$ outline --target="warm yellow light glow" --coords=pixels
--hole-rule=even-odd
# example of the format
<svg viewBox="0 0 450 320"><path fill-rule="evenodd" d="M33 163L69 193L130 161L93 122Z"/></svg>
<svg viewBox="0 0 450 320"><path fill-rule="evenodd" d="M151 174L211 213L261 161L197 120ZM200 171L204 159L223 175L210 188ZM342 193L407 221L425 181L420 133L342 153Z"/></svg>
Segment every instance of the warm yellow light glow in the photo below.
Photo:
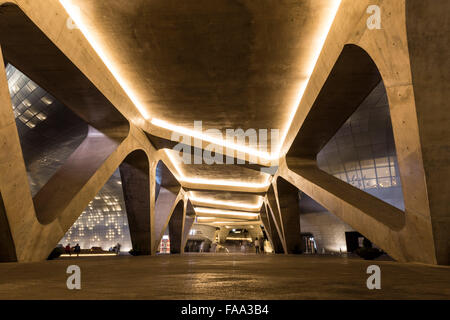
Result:
<svg viewBox="0 0 450 320"><path fill-rule="evenodd" d="M259 183L250 183L241 181L223 180L208 179L198 178L182 178L181 181L184 182L188 183L205 185L224 186L232 186L236 187L253 188L266 188L268 187L270 183L269 182Z"/></svg>
<svg viewBox="0 0 450 320"><path fill-rule="evenodd" d="M254 218L259 216L259 214L257 213L252 213L240 211L223 210L219 209L214 209L199 207L195 207L195 212L198 213L210 214L225 215L241 216L252 217Z"/></svg>
<svg viewBox="0 0 450 320"><path fill-rule="evenodd" d="M153 118L151 121L152 124L187 136L192 137L218 145L233 150L257 156L265 160L269 161L274 160L278 158L278 156L273 156L266 152L262 152L258 150L248 147L244 145L240 145L226 140L213 137L207 135L199 131L192 130L187 128L175 125L159 119ZM225 155L227 150L224 150Z"/></svg>
<svg viewBox="0 0 450 320"><path fill-rule="evenodd" d="M329 16L324 19L324 22L318 32L317 45L314 46L315 50L312 54L308 67L306 80L301 82L297 91L297 94L292 104L291 111L287 122L282 135L280 139L280 143L278 147L277 153L278 157L282 156L280 153L288 132L291 126L300 103L302 99L313 72L323 48L325 42L328 35L341 3L341 0L330 0Z"/></svg>
<svg viewBox="0 0 450 320"><path fill-rule="evenodd" d="M226 221L214 221L216 222L212 222L212 224L225 224L227 228L234 228L238 226L249 225L249 226L262 224L261 223L261 221L238 221L234 222Z"/></svg>
<svg viewBox="0 0 450 320"><path fill-rule="evenodd" d="M78 257L90 257L107 256L117 256L117 254L115 253L101 253L97 254L79 254ZM60 257L77 257L77 255L75 254L70 255L68 254L61 254Z"/></svg>
<svg viewBox="0 0 450 320"><path fill-rule="evenodd" d="M204 204L219 205L234 207L239 208L243 208L252 210L256 210L261 208L263 201L263 197L259 196L258 197L258 203L254 204L240 203L239 202L225 201L218 200L211 198L205 198L195 197L192 192L189 192L189 198L192 202Z"/></svg>
<svg viewBox="0 0 450 320"><path fill-rule="evenodd" d="M242 187L247 188L262 189L267 188L270 184L270 180L271 176L267 175L266 181L261 183L252 183L241 181L230 180L216 179L194 178L186 177L183 172L176 158L175 160L174 154L167 149L164 150L164 151L173 165L177 173L176 176L178 181L187 183L204 185L215 186L221 186Z"/></svg>
<svg viewBox="0 0 450 320"><path fill-rule="evenodd" d="M202 221L209 221L214 220L217 218L213 217L197 217L197 220Z"/></svg>
<svg viewBox="0 0 450 320"><path fill-rule="evenodd" d="M60 0L61 5L62 5L68 14L73 20L84 36L100 58L112 74L122 88L136 107L144 119L148 120L150 117L146 109L139 100L136 94L129 84L121 75L118 69L107 54L99 40L95 38L88 28L84 20L80 10L78 6L72 4L70 0Z"/></svg>
<svg viewBox="0 0 450 320"><path fill-rule="evenodd" d="M227 237L226 240L244 241L247 241L252 242L252 238L248 237L247 238L243 237Z"/></svg>
<svg viewBox="0 0 450 320"><path fill-rule="evenodd" d="M288 131L291 126L300 103L302 99L328 35L342 0L330 0L328 12L328 16L324 18L324 22L317 32L317 41L311 56L306 73L305 80L300 83L295 97L292 102L291 112L284 128L276 151L269 153L221 139L210 136L198 131L175 125L160 119L155 118L151 119L153 125L193 137L227 148L237 151L256 156L267 161L272 161L280 158L283 144L286 139ZM61 4L80 30L92 47L134 104L139 112L145 120L150 120L150 115L147 110L141 102L129 82L122 76L118 66L114 63L104 47L101 41L95 37L95 33L91 31L78 6L74 5L71 0L60 0ZM167 152L169 158L179 175L179 181L187 183L216 186L232 186L246 188L267 188L270 184L270 175L267 179L267 182L258 184L239 181L219 180L195 178L185 177L177 161Z"/></svg>
<svg viewBox="0 0 450 320"><path fill-rule="evenodd" d="M173 153L169 151L171 150L165 149L164 150L164 151L167 156L174 167L176 171L177 179L178 180L180 181L183 177L185 175L183 175L181 167L180 167L178 162L176 158L175 160Z"/></svg>
<svg viewBox="0 0 450 320"><path fill-rule="evenodd" d="M209 217L197 216L196 219L197 222L200 223L204 222L209 223L214 222L221 219L225 219L224 217L220 217L220 219L217 217ZM227 221L232 223L234 222L238 222L241 220L232 217L228 219L227 220ZM246 223L249 220L245 220Z"/></svg>

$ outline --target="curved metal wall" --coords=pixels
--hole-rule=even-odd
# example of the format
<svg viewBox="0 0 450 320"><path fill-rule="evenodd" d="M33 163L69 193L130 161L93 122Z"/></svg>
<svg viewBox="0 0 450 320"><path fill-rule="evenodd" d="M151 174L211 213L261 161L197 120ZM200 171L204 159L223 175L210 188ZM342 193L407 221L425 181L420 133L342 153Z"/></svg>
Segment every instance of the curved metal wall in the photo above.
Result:
<svg viewBox="0 0 450 320"><path fill-rule="evenodd" d="M30 184L31 193L33 197L39 190L62 165L87 136L88 126L85 122L12 65L8 64L6 68L8 84L14 113ZM82 248L90 248L97 245L106 250L120 242L123 252L132 248L119 170L116 170L109 180L60 241L65 246L68 242L72 245L79 243Z"/></svg>
<svg viewBox="0 0 450 320"><path fill-rule="evenodd" d="M388 101L384 85L381 81L359 107L318 154L317 159L319 168L336 177L386 202L404 211L404 204L401 183L400 179Z"/></svg>

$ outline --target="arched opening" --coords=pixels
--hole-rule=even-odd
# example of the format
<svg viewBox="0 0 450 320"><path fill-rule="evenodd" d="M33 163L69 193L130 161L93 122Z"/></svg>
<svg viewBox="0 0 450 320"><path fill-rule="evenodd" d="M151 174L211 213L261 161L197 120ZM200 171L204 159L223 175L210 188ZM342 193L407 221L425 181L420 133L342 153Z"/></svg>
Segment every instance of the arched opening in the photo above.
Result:
<svg viewBox="0 0 450 320"><path fill-rule="evenodd" d="M404 206L392 127L387 96L380 73L375 63L366 51L355 45L345 45L341 53L303 123L286 157L286 161L289 168L318 187L329 192L330 198L312 189L300 190L331 212L340 216L346 222L353 223L352 219L333 198L336 197L359 208L366 214L394 230L400 230L404 224ZM373 229L359 230L370 238L377 238L372 234Z"/></svg>

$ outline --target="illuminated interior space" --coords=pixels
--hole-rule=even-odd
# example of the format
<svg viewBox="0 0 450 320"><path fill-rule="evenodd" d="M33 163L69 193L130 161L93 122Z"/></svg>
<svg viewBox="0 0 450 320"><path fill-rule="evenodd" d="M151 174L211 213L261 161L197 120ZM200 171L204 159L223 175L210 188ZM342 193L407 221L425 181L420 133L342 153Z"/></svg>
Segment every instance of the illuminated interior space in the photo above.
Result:
<svg viewBox="0 0 450 320"><path fill-rule="evenodd" d="M170 278L169 269L189 286L190 264L202 266L204 275L217 273L230 278L223 267L236 264L236 270L258 274L260 294L249 298L264 298L271 282L296 283L291 289L279 288L279 299L314 297L292 293L302 287L293 280L308 271L310 281L336 266L348 278L369 263L378 263L392 271L385 297L404 298L450 297L450 292L436 284L450 279L450 117L449 0L433 0L440 5L427 6L426 1L338 0L235 1L231 0L35 0L0 0L0 270L14 264L25 270L34 262L40 272L74 261L94 272L97 268L118 265L123 273L130 267L130 277L141 276L146 264L158 276ZM414 293L407 289L402 297L396 290L394 272L407 272L401 286L414 277L409 267L431 279L433 284ZM183 298L186 290L175 283L171 298ZM291 273L289 281L269 272L278 268ZM359 295L353 283L345 288L348 299ZM119 282L113 288L120 298L140 298L120 293ZM318 288L317 297L335 298L323 289ZM157 286L157 280L143 277L144 284ZM20 282L19 272L13 273L12 287ZM201 298L207 297L205 289L193 290ZM0 280L0 299L7 292ZM210 297L227 298L215 291ZM97 298L93 292L81 297ZM47 298L58 296L50 291Z"/></svg>

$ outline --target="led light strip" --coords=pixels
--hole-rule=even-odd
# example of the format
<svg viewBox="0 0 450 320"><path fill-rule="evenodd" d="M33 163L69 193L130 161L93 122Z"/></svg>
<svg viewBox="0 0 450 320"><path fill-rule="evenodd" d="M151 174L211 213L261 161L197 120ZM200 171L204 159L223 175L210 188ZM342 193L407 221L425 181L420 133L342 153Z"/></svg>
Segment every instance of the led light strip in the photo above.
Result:
<svg viewBox="0 0 450 320"><path fill-rule="evenodd" d="M259 189L259 188L263 189L268 187L270 184L270 177L272 176L268 175L266 181L262 183L252 183L233 181L229 180L193 178L186 177L183 173L178 161L174 157L173 153L166 149L164 151L167 156L173 165L177 173L177 180L181 182L196 184L204 185L217 186L226 186L239 187Z"/></svg>
<svg viewBox="0 0 450 320"><path fill-rule="evenodd" d="M197 222L214 221L218 219L220 218L217 217L212 217L196 216ZM239 222L243 219L229 218L227 221L232 223L237 222ZM224 217L219 217L221 218L220 219L224 219ZM246 223L249 220L245 220Z"/></svg>
<svg viewBox="0 0 450 320"><path fill-rule="evenodd" d="M266 152L262 152L258 150L241 145L225 140L209 136L199 131L192 130L187 128L171 124L165 121L158 119L154 118L150 121L153 125L173 131L182 134L215 144L225 148L229 148L237 151L249 154L256 155L259 157L269 161L274 160L278 158L278 156L273 156Z"/></svg>
<svg viewBox="0 0 450 320"><path fill-rule="evenodd" d="M266 152L262 152L248 147L229 142L222 139L218 139L190 129L174 125L156 118L152 119L151 123L157 126L184 134L219 145L219 146L226 147L249 154L254 154L266 160L274 160L280 157L280 153L299 106L318 60L333 22L340 6L342 0L334 0L330 9L330 15L323 26L323 30L319 38L317 49L314 53L308 72L307 80L302 83L298 91L298 95L294 101L291 112L277 150L277 155L272 155ZM136 107L145 120L149 120L150 116L145 108L129 85L120 74L100 44L90 33L82 17L79 7L72 4L70 0L60 0L61 4L72 19L103 62L115 78ZM186 182L214 185L233 185L245 187L260 187L253 184L238 183L238 185L228 182L221 184L222 180L215 181L203 179L185 179Z"/></svg>
<svg viewBox="0 0 450 320"><path fill-rule="evenodd" d="M296 114L301 101L308 85L325 43L325 42L336 16L342 0L334 0L332 4L330 4L330 14L327 18L319 37L318 44L317 46L310 63L308 73L307 80L302 83L298 90L298 93L293 103L291 112L286 126L279 144L277 153L279 158L281 155L281 150L286 139L289 130L291 126Z"/></svg>
<svg viewBox="0 0 450 320"><path fill-rule="evenodd" d="M248 209L252 209L256 210L261 208L263 201L263 197L258 197L259 199L257 204L250 204L235 202L226 201L214 200L216 199L203 198L195 197L192 192L189 192L189 198L191 201L200 203L204 204L219 205L244 208Z"/></svg>
<svg viewBox="0 0 450 320"><path fill-rule="evenodd" d="M61 254L60 257L91 257L106 256L117 256L117 254L115 253L108 253L90 254L80 254L77 256L76 252L71 255L67 254Z"/></svg>
<svg viewBox="0 0 450 320"><path fill-rule="evenodd" d="M257 217L260 215L257 213L252 213L240 211L230 211L217 209L213 209L200 207L195 207L194 209L196 213L214 214L223 215L243 216L252 217Z"/></svg>
<svg viewBox="0 0 450 320"><path fill-rule="evenodd" d="M91 34L86 26L81 13L79 7L74 5L68 0L60 0L61 5L62 5L68 14L73 20L84 36L92 47L109 70L122 88L144 118L144 119L149 120L150 116L147 111L143 105L139 100L135 92L131 88L129 84L121 77L120 73L110 59L100 44Z"/></svg>

